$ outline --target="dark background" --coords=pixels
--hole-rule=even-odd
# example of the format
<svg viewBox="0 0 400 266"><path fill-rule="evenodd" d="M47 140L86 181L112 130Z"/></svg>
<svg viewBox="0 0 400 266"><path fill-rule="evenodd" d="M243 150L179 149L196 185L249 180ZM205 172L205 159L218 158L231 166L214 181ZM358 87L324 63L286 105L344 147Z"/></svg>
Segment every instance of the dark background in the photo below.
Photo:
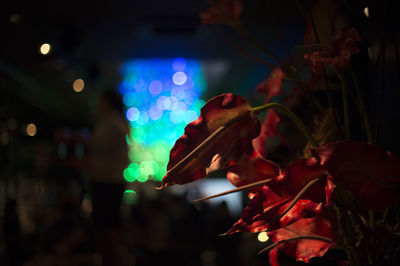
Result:
<svg viewBox="0 0 400 266"><path fill-rule="evenodd" d="M253 89L268 76L270 70L240 53L221 36L220 30L246 48L246 44L228 26L202 25L198 15L209 7L207 1L194 0L148 1L78 1L10 1L0 4L0 128L2 136L0 161L0 264L19 265L100 265L87 216L81 205L87 186L76 171L54 160L54 149L58 132L68 128L72 130L86 128L90 131L93 125L93 107L102 90L117 87L121 79L119 67L124 61L135 58L172 58L176 57L195 58L205 63L204 71L208 86L202 98L206 100L223 92L233 92L243 95L253 104L263 103ZM227 217L218 223L218 215L207 206L199 207L186 202L178 204L179 199L161 193L154 199L144 193L141 207L127 207L124 220L126 265L153 265L161 263L180 265L267 265L267 255L255 255L266 245L257 242L254 235L241 234L221 239L217 235L227 229L237 217ZM361 85L367 101L373 125L378 126L377 139L378 144L397 153L400 151L398 122L400 114L396 104L399 94L399 33L395 1L339 1L349 21L361 34L364 40L360 45L361 52L354 60L355 67L363 74ZM273 1L249 0L244 2L243 23L257 40L284 58L291 52L297 65L305 66L296 46L302 44L305 30L303 18L294 1L288 0ZM164 211L163 215L171 215L172 206L185 212L170 229L175 235L175 249L167 250L157 259L147 254L145 244L135 239L137 230L148 230L154 213L142 214L143 210ZM72 82L77 78L85 79L85 88L80 94L72 91ZM35 122L38 129L36 136L31 137L24 135L24 125ZM56 244L64 244L70 232L75 232L70 249L62 253ZM43 42L52 44L52 52L46 56L39 54L38 49ZM367 4L370 8L370 19L364 17L363 10ZM216 250L221 254L217 264L212 259ZM10 233L16 238L10 243L6 236ZM248 47L255 55L260 52Z"/></svg>

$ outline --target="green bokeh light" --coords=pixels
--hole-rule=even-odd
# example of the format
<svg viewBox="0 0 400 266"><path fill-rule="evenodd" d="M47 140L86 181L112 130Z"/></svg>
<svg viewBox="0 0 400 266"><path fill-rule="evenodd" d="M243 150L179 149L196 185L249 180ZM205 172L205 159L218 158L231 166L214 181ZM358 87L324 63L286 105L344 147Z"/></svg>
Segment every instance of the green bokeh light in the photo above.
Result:
<svg viewBox="0 0 400 266"><path fill-rule="evenodd" d="M201 107L206 103L199 98L206 85L199 62L195 60L186 60L181 58L163 59L134 60L123 65L121 71L124 78L120 85L120 89L127 112L127 117L131 125L131 130L127 138L129 149L129 158L132 163L124 170L124 177L127 182L145 182L150 179L160 181L165 174L171 148L175 142L184 132L184 127L199 116ZM176 72L181 72L177 80Z"/></svg>

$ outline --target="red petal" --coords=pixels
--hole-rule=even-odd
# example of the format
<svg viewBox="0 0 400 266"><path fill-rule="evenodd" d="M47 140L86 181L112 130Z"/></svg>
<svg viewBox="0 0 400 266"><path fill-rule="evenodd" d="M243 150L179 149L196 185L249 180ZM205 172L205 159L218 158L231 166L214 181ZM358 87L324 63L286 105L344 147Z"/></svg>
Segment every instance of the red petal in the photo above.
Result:
<svg viewBox="0 0 400 266"><path fill-rule="evenodd" d="M185 132L176 142L170 153L170 158L167 167L168 172L163 179L161 187L174 184L183 184L194 181L205 176L207 168L210 166L215 155L219 153L220 161L220 167L225 167L225 163L234 160L238 160L243 156L254 152L251 142L260 132L260 124L251 111L251 107L243 97L231 94L223 94L209 100L201 110L201 114L199 118L186 126ZM234 123L200 149L194 156L182 163L179 162L184 158L204 141L208 137L219 128L240 115L245 115L245 117Z"/></svg>
<svg viewBox="0 0 400 266"><path fill-rule="evenodd" d="M285 184L286 193L290 194L294 197L304 186L312 180L316 178L320 178L320 182L311 187L302 198L310 199L316 202L323 202L325 199L325 195L324 191L325 183L326 169L321 166L318 161L314 157L309 159L300 159L290 164L283 170L281 182Z"/></svg>
<svg viewBox="0 0 400 266"><path fill-rule="evenodd" d="M322 207L322 203L318 204L310 200L304 199L300 199L281 219L280 217L291 203L291 198L287 196L280 197L265 187L265 188L256 192L255 195L243 212L240 219L232 227L226 234L230 234L238 232L258 232L275 230L282 227L295 222L306 217L312 217L320 213Z"/></svg>
<svg viewBox="0 0 400 266"><path fill-rule="evenodd" d="M283 134L280 132L279 127L280 117L274 109L269 109L266 117L262 125L260 134L257 138L253 140L253 145L254 147L262 156L267 157L266 146L266 140L269 138L279 137L280 140L282 144L286 144L286 142Z"/></svg>
<svg viewBox="0 0 400 266"><path fill-rule="evenodd" d="M275 68L270 75L267 80L261 83L256 89L257 92L265 94L267 98L266 102L269 102L271 97L274 96L283 94L282 93L282 81L285 75L281 68Z"/></svg>
<svg viewBox="0 0 400 266"><path fill-rule="evenodd" d="M239 162L232 162L228 169L227 176L228 180L235 186L241 186L263 180L275 177L280 174L280 169L278 165L271 161L265 159L258 154L255 150L252 155L247 156Z"/></svg>
<svg viewBox="0 0 400 266"><path fill-rule="evenodd" d="M224 24L233 25L234 21L238 19L241 14L243 10L243 5L241 0L221 0L215 4L207 10L200 14L200 17L204 25L205 24Z"/></svg>
<svg viewBox="0 0 400 266"><path fill-rule="evenodd" d="M318 158L323 166L327 168L332 178L354 194L360 201L368 207L374 210L379 211L391 206L395 206L400 203L400 159L389 152L385 151L377 146L363 142L351 141L338 141L340 142L331 143L319 148L315 148L311 150L312 154Z"/></svg>
<svg viewBox="0 0 400 266"><path fill-rule="evenodd" d="M302 219L283 228L267 233L274 243L295 237L304 236L319 236L334 240L334 236L331 230L331 225L328 220L325 219L320 216ZM320 257L324 255L330 247L334 246L334 242L329 242L320 240L308 239L299 239L293 241L282 243L270 251L270 255L272 252L272 258L276 260L277 256L276 255L277 249L282 249L285 253L299 261L302 261L308 263L312 257ZM272 263L278 265L276 261Z"/></svg>
<svg viewBox="0 0 400 266"><path fill-rule="evenodd" d="M240 219L228 232L229 234L241 231L252 232L256 232L270 230L274 230L282 226L295 222L300 219L314 216L321 211L322 202L330 200L334 185L329 182L325 185L326 179L326 169L322 167L316 159L301 159L292 163L285 168L280 176L275 177L271 182L256 191L250 202L243 212ZM297 202L287 214L280 218L293 199L308 183L317 178L321 179L308 189L306 193ZM241 173L244 177L236 177L241 182L247 183L247 179L255 181L258 179L252 175L263 170L251 170L250 176L247 175L249 170L240 168L240 165L236 165L237 168L235 174ZM261 162L259 166L263 166ZM327 195L324 194L327 190ZM270 167L272 165L266 164Z"/></svg>

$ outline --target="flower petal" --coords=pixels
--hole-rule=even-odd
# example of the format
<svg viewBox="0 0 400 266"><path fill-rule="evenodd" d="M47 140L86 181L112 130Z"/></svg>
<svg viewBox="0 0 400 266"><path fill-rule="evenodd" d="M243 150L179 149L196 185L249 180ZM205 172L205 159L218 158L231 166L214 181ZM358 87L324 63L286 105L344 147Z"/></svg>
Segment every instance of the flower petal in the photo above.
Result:
<svg viewBox="0 0 400 266"><path fill-rule="evenodd" d="M263 123L262 122L261 132L259 136L255 139L253 141L253 145L254 147L262 156L267 157L266 146L266 140L269 138L279 137L280 140L282 144L286 144L285 138L283 134L280 132L279 127L280 117L274 109L269 109L265 119Z"/></svg>
<svg viewBox="0 0 400 266"><path fill-rule="evenodd" d="M275 68L267 79L267 80L258 85L256 89L257 92L265 94L267 97L266 102L270 101L271 97L279 95L283 94L282 93L282 81L285 75L281 68Z"/></svg>
<svg viewBox="0 0 400 266"><path fill-rule="evenodd" d="M388 207L400 204L400 159L391 153L386 151L375 145L364 142L352 141L340 141L338 142L330 143L322 147L312 149L311 151L314 156L318 158L322 165L327 168L334 181L341 184L345 188L354 193L361 203L370 208L377 211L381 211Z"/></svg>
<svg viewBox="0 0 400 266"><path fill-rule="evenodd" d="M232 184L236 186L241 186L252 183L262 180L277 177L280 173L280 169L278 165L271 161L265 159L259 155L257 151L254 151L254 153L244 158L238 162L231 162L228 168L227 177Z"/></svg>
<svg viewBox="0 0 400 266"><path fill-rule="evenodd" d="M278 249L282 249L286 254L306 263L313 257L321 257L327 252L329 248L333 246L335 237L331 229L331 225L329 221L320 216L302 219L285 227L268 233L269 236L275 244L276 243L282 241L282 243L271 250L272 254L270 261L271 265L278 265L276 260L277 258L276 253ZM327 240L306 239L306 238L285 242L284 241L292 238L301 237L311 237L316 236ZM271 264L271 259L275 260Z"/></svg>
<svg viewBox="0 0 400 266"><path fill-rule="evenodd" d="M250 232L255 232L273 230L294 222L305 217L312 217L316 215L321 211L322 203L330 199L334 186L326 184L326 169L321 166L315 158L309 159L301 159L290 164L283 170L281 175L275 177L271 182L252 192L251 201L244 210L239 220L226 234L229 234L241 231ZM240 169L237 165L236 174L241 173L244 181L239 178L239 182L246 182L257 178L250 176L262 171L260 170L252 171L244 169ZM286 210L295 198L303 188L311 183L316 179L316 183L311 186L293 206L285 215ZM325 195L325 191L328 191L329 195ZM261 168L264 165L260 163Z"/></svg>
<svg viewBox="0 0 400 266"><path fill-rule="evenodd" d="M218 153L218 167L224 168L227 162L234 160L238 160L243 156L254 152L251 142L260 132L260 124L253 114L250 106L244 98L240 96L228 93L220 95L211 99L202 107L200 117L186 126L185 132L176 142L170 153L170 158L167 167L167 172L163 179L161 188L168 185L179 184L183 184L194 181L203 177L206 175L206 171L211 169L216 170L215 157ZM214 165L209 169L214 159ZM212 139L208 138L213 134Z"/></svg>

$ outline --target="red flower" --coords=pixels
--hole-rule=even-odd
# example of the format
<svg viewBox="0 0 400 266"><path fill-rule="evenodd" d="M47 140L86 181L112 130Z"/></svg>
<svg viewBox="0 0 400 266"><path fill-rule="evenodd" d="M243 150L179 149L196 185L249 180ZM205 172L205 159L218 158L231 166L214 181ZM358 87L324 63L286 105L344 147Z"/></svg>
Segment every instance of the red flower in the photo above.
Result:
<svg viewBox="0 0 400 266"><path fill-rule="evenodd" d="M267 157L266 146L266 140L269 138L279 137L280 141L285 144L284 136L279 130L278 126L281 119L274 109L270 109L267 114L262 126L261 132L260 136L253 140L253 145L255 148L262 156ZM281 68L275 68L272 72L268 79L260 84L256 89L257 92L267 95L266 102L267 104L273 96L282 95L282 81L285 75Z"/></svg>
<svg viewBox="0 0 400 266"><path fill-rule="evenodd" d="M335 187L327 176L324 168L319 165L317 160L313 159L301 159L287 166L280 175L275 178L251 195L251 201L244 210L240 218L227 233L228 234L242 231L247 232L255 232L275 230L305 217L312 217L320 213L322 207L322 203L329 204L332 192ZM241 170L241 179L249 183L259 180L260 178L257 171L249 171ZM310 182L317 182L309 188L288 212L288 208L295 196Z"/></svg>
<svg viewBox="0 0 400 266"><path fill-rule="evenodd" d="M228 180L235 186L242 186L258 181L262 180L276 177L280 174L280 170L278 165L271 161L265 159L255 150L254 153L248 156L238 162L234 161L230 162L228 169L227 176Z"/></svg>
<svg viewBox="0 0 400 266"><path fill-rule="evenodd" d="M269 236L276 245L273 249L270 250L269 257L269 263L273 266L278 266L278 252L281 248L286 254L306 263L313 257L322 257L334 243L335 235L333 234L330 222L321 216L317 216L312 218L305 218L300 220L285 227L268 233Z"/></svg>
<svg viewBox="0 0 400 266"><path fill-rule="evenodd" d="M221 0L204 12L199 15L204 25L205 24L225 24L233 26L241 14L243 10L243 5L241 0Z"/></svg>
<svg viewBox="0 0 400 266"><path fill-rule="evenodd" d="M185 132L176 142L170 153L170 158L167 167L167 172L162 181L161 188L168 185L179 184L183 184L197 180L205 176L209 167L218 158L218 167L214 163L213 170L224 167L232 160L238 160L243 156L254 152L251 142L260 132L260 122L255 118L250 106L244 98L240 96L228 93L220 95L211 99L202 107L200 117L186 126ZM205 140L213 134L213 139Z"/></svg>
<svg viewBox="0 0 400 266"><path fill-rule="evenodd" d="M279 137L280 140L282 144L286 144L285 138L284 134L281 133L279 129L279 123L281 119L280 117L274 109L269 109L265 119L261 127L261 132L259 136L255 139L253 141L253 145L254 147L262 156L267 157L266 146L266 140L269 138Z"/></svg>
<svg viewBox="0 0 400 266"><path fill-rule="evenodd" d="M351 55L360 52L355 42L356 41L361 41L361 37L354 28L347 28L342 30L342 32L334 37L332 41L332 50L330 51L326 49L321 51L316 51L310 54L305 54L304 57L309 63L313 72L317 73L321 73L322 68L326 64L330 65L334 65L338 71L342 71L346 65L350 64Z"/></svg>
<svg viewBox="0 0 400 266"><path fill-rule="evenodd" d="M256 90L257 92L265 94L267 97L266 102L269 102L272 96L281 95L282 93L282 81L285 75L281 68L275 68L270 75L267 80L263 81L262 83L257 86Z"/></svg>
<svg viewBox="0 0 400 266"><path fill-rule="evenodd" d="M391 153L382 149L379 147L365 142L351 141L339 141L334 143L330 143L322 147L311 149L312 154L319 159L321 163L329 172L335 182L339 183L345 188L352 192L365 206L377 211L381 211L392 206L397 206L400 202L400 159Z"/></svg>

